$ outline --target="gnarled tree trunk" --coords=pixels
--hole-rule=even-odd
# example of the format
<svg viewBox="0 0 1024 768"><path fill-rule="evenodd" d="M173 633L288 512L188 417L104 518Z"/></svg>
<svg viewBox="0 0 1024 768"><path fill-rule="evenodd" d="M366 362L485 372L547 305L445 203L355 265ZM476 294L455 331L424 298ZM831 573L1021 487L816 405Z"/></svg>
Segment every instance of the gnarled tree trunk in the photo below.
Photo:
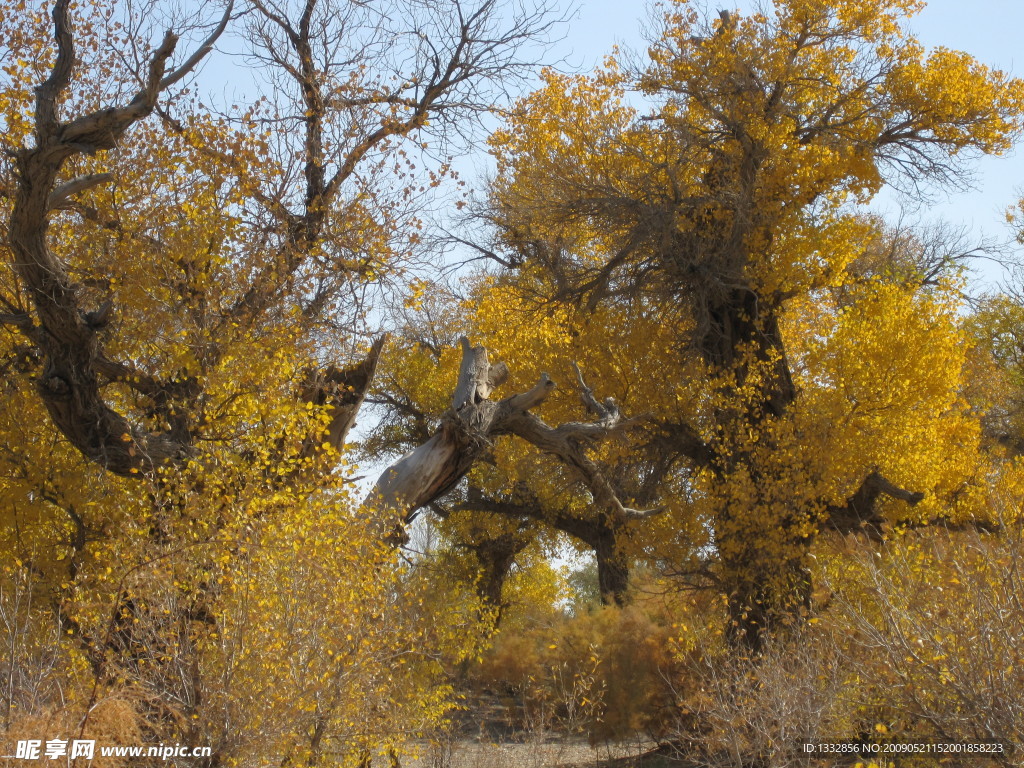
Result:
<svg viewBox="0 0 1024 768"><path fill-rule="evenodd" d="M467 339L461 339L463 358L451 408L442 418L441 428L429 439L383 471L363 505L379 535L398 541L417 511L451 490L490 446L494 437L513 434L551 455L576 472L594 499L594 519L582 520L555 513L550 521L539 508L481 500L466 504L463 508L540 519L592 546L604 577L601 595L606 602L623 603L629 571L628 562L619 551L616 534L631 520L642 519L662 510L635 510L624 506L602 470L587 454L584 446L605 438L622 425L620 413L611 400L600 404L578 376L584 403L598 418L592 422L570 422L553 428L530 412L547 398L556 385L545 373L531 390L496 401L489 400L490 394L508 378L508 368L502 363L491 365L485 347L472 347Z"/></svg>

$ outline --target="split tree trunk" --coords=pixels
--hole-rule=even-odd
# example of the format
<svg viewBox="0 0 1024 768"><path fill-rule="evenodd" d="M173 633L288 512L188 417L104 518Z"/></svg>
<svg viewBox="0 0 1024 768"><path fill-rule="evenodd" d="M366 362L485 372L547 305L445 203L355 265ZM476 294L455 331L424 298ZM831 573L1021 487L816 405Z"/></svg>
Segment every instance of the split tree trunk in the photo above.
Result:
<svg viewBox="0 0 1024 768"><path fill-rule="evenodd" d="M592 422L569 422L553 428L529 411L542 403L556 386L545 372L531 390L496 401L489 400L491 393L509 377L505 363L490 364L485 347L472 347L466 338L461 339L463 357L452 406L442 417L441 427L432 437L385 470L363 504L379 535L400 540L405 527L420 508L432 503L453 488L488 449L497 435L516 435L573 469L592 495L602 531L621 530L629 520L645 518L661 510L640 511L625 507L600 467L587 455L586 446L602 440L621 426L620 414L613 401L598 402L579 376L582 398L597 420ZM576 520L573 530L551 523L590 544L605 567L607 594L614 602L622 602L629 565L617 554L614 535L606 541L574 532L578 528L588 534L588 521Z"/></svg>

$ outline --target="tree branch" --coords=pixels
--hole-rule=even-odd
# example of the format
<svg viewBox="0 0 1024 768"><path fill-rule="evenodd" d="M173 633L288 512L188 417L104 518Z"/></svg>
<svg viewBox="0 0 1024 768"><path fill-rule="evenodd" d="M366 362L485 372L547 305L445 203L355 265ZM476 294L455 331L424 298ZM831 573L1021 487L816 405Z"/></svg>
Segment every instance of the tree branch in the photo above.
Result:
<svg viewBox="0 0 1024 768"><path fill-rule="evenodd" d="M128 104L96 111L82 116L63 126L59 135L60 144L67 155L82 152L90 153L114 148L128 128L151 113L161 90L160 86L167 63L177 44L178 36L169 30L150 60L146 84Z"/></svg>
<svg viewBox="0 0 1024 768"><path fill-rule="evenodd" d="M48 79L36 89L36 131L37 145L48 143L59 127L56 108L57 101L70 82L75 57L72 25L68 13L71 0L57 0L52 13L55 39L57 44L57 57Z"/></svg>
<svg viewBox="0 0 1024 768"><path fill-rule="evenodd" d="M112 173L96 173L80 176L56 186L50 194L47 202L48 210L55 210L69 208L69 200L72 196L95 186L111 181L114 177Z"/></svg>
<svg viewBox="0 0 1024 768"><path fill-rule="evenodd" d="M230 20L235 0L229 0L223 16L213 31L185 62L174 71L161 79L158 87L159 91L164 91L181 80L196 68L201 61L212 51L215 44L225 30Z"/></svg>
<svg viewBox="0 0 1024 768"><path fill-rule="evenodd" d="M877 500L883 494L916 506L925 496L920 492L912 492L897 486L887 479L877 470L873 470L867 475L862 483L843 505L830 505L827 509L829 526L842 533L866 530L875 535L880 535L882 525L886 522L876 509Z"/></svg>
<svg viewBox="0 0 1024 768"><path fill-rule="evenodd" d="M133 424L107 404L101 390L100 376L118 367L103 356L97 333L109 311L109 306L88 313L81 308L78 288L72 281L63 262L50 252L47 235L50 210L66 206L72 195L110 179L108 174L91 174L57 185L56 180L65 162L74 155L115 147L129 127L152 111L164 83L164 70L179 38L169 31L150 59L145 87L127 104L91 112L62 125L57 116L57 102L70 83L74 64L74 43L69 15L70 0L58 0L53 13L58 52L50 77L37 89L35 123L36 145L16 152L17 184L8 231L14 268L31 301L40 327L34 337L45 363L36 385L55 425L82 454L119 476L143 476L165 462L180 462L193 452L189 439L178 432L153 432ZM203 56L192 56L184 67L193 67ZM184 73L180 68L168 85Z"/></svg>
<svg viewBox="0 0 1024 768"><path fill-rule="evenodd" d="M326 442L335 450L341 449L349 432L354 425L357 416L375 376L378 363L387 338L386 333L374 340L366 357L355 366L343 370L332 367L313 372L302 392L302 400L320 405L327 404L330 420L323 434L305 440L302 456L312 455Z"/></svg>

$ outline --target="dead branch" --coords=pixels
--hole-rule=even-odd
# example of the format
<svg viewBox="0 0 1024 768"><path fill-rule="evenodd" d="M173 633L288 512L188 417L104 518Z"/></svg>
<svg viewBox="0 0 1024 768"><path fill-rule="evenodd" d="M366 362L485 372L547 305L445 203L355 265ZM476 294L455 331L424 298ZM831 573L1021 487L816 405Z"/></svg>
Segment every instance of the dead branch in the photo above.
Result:
<svg viewBox="0 0 1024 768"><path fill-rule="evenodd" d="M587 455L586 446L607 438L620 425L618 409L607 400L602 405L590 394L590 399L599 410L600 420L596 422L571 422L552 427L530 411L542 404L556 386L545 372L529 391L512 395L496 402L488 399L497 381L504 381L509 373L503 364L490 365L485 347L473 347L464 336L460 341L463 354L452 407L442 418L441 428L426 442L408 453L383 473L367 500L368 505L396 512L406 521L418 509L436 500L452 488L500 435L514 435L555 456L575 473L592 494L596 507L620 522L643 519L660 513L664 509L638 510L624 506L597 463Z"/></svg>

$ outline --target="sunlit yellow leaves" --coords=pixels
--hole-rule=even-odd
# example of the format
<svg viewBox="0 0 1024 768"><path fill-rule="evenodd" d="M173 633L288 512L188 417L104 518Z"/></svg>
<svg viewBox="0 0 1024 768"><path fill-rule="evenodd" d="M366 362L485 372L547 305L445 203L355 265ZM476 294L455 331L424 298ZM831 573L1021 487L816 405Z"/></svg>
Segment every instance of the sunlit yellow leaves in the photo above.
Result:
<svg viewBox="0 0 1024 768"><path fill-rule="evenodd" d="M879 190L885 176L928 174L965 150L1002 153L1019 127L1024 98L1022 83L985 67L967 55L943 49L929 53L901 31L900 23L921 6L915 2L777 2L772 16L735 16L705 28L691 3L680 0L667 9L662 38L650 48L652 65L640 80L655 112L642 120L636 107L624 107L624 83L613 59L592 77L546 75L544 87L524 100L506 128L492 140L500 171L492 193L502 206L510 239L544 236L583 266L628 248L628 216L670 209L679 232L701 232L710 240L741 234L750 257L745 267L764 295L803 290L841 275L848 248L822 247L825 236L838 244L853 220L837 206L851 201L866 202ZM633 201L617 221L612 212L626 200Z"/></svg>
<svg viewBox="0 0 1024 768"><path fill-rule="evenodd" d="M952 512L948 508L950 496L960 494L958 504L967 502L966 485L979 482L980 436L977 424L960 399L961 376L967 347L958 326L958 301L953 290L924 293L909 287L874 280L846 295L851 304L830 314L820 312L827 302L806 305L816 319L814 327L794 326L793 356L800 361L802 397L794 416L808 456L822 457L815 475L826 483L825 495L838 503L873 466L902 487L933 489L913 511L898 503L889 506L896 520L909 513L921 520ZM977 503L971 512L961 508L954 515L984 514L983 505Z"/></svg>
<svg viewBox="0 0 1024 768"><path fill-rule="evenodd" d="M686 424L714 454L702 469L687 473L678 490L692 501L681 518L665 517L692 534L713 528L715 553L748 576L731 574L762 603L781 593L799 594L805 555L832 510L843 508L873 471L924 496L914 503L884 496L875 510L891 522L923 523L941 518L961 521L985 517L988 480L1003 472L983 455L979 420L964 399L967 351L956 270L946 263L927 276L914 255L896 255L898 240L864 209L885 183L955 175L965 153L1003 153L1023 125L1024 84L950 49L927 50L902 27L922 4L913 0L779 0L760 13L709 15L689 0L673 0L659 9L665 14L644 70L627 77L613 55L592 77L546 75L542 88L522 101L492 144L500 169L492 191L502 243L525 264L506 284L489 289L475 327L504 358L523 360L514 370L559 369L586 347L603 389L668 422ZM541 475L525 448L501 447L496 455L520 477ZM611 441L593 452L609 464L628 462ZM570 505L569 484L559 478L547 500ZM510 323L508 307L531 306L535 319ZM544 407L564 420L571 400L552 397ZM641 358L649 370L628 363Z"/></svg>
<svg viewBox="0 0 1024 768"><path fill-rule="evenodd" d="M330 730L340 750L352 753L394 745L392 724L399 720L414 729L433 722L448 710L450 690L437 684L435 655L441 647L456 661L460 652L475 653L474 637L464 624L473 616L473 606L449 600L424 606L429 587L413 574L399 569L389 548L371 538L371 530L341 502L322 498L309 504L293 504L257 525L257 533L223 569L228 591L218 613L218 640L207 645L208 662L225 683L222 691L207 711L212 718L221 706L234 710L256 756L272 751L299 754L318 722Z"/></svg>

